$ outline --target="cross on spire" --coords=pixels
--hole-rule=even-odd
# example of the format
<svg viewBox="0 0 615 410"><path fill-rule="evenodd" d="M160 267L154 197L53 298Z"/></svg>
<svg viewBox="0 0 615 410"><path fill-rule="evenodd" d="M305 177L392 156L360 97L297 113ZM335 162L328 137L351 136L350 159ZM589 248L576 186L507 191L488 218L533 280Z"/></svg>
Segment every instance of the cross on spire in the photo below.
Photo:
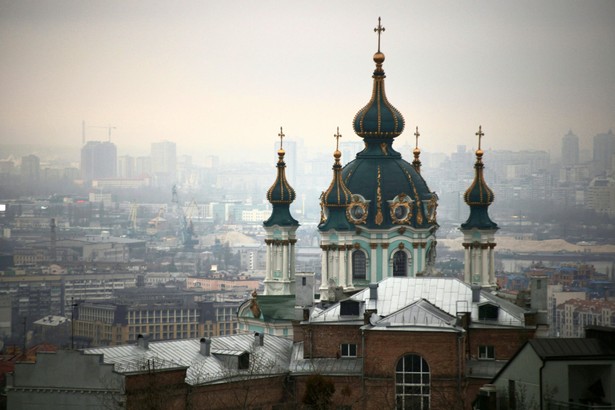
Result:
<svg viewBox="0 0 615 410"><path fill-rule="evenodd" d="M339 132L339 127L338 125L336 134L334 134L334 138L336 138L336 150L339 150L339 138L343 137L342 136Z"/></svg>
<svg viewBox="0 0 615 410"><path fill-rule="evenodd" d="M280 138L280 149L283 149L283 138L285 137L285 133L284 135L283 130L281 126L280 128L280 133L278 135Z"/></svg>
<svg viewBox="0 0 615 410"><path fill-rule="evenodd" d="M418 128L418 125L416 128L416 132L414 134L416 139L416 143L415 148L418 148L418 139L420 135Z"/></svg>
<svg viewBox="0 0 615 410"><path fill-rule="evenodd" d="M377 32L378 34L378 52L380 52L380 41L381 33L386 30L384 29L386 28L381 25L381 19L379 16L378 21L378 25L375 29L374 27L374 32Z"/></svg>
<svg viewBox="0 0 615 410"><path fill-rule="evenodd" d="M484 133L482 131L482 127L483 126L479 125L479 131L474 134L478 136L478 150L482 149L481 148L481 139L484 135Z"/></svg>

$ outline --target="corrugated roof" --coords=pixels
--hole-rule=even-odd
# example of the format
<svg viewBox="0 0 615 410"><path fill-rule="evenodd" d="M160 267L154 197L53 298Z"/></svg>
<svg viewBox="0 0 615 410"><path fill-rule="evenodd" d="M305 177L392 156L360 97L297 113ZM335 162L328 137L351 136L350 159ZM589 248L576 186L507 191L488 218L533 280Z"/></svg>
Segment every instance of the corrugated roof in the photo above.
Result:
<svg viewBox="0 0 615 410"><path fill-rule="evenodd" d="M363 366L363 358L322 358L304 359L304 342L299 342L294 344L292 354L290 365L290 372L293 374L313 374L342 375L361 375Z"/></svg>
<svg viewBox="0 0 615 410"><path fill-rule="evenodd" d="M448 314L456 317L458 313L470 310L473 324L479 322L478 303L472 303L472 289L469 285L455 278L400 278L396 277L386 279L378 283L376 307L379 316L386 317L420 300L424 299L439 309ZM490 320L489 324L512 326L524 326L523 309L505 301L482 290L479 303L494 303L501 307L497 320ZM340 304L338 303L320 312L314 311L310 320L313 323L329 323L347 321L347 316L340 320ZM369 300L370 291L367 287L350 297L354 300L364 301L367 309L375 304Z"/></svg>
<svg viewBox="0 0 615 410"><path fill-rule="evenodd" d="M122 373L145 371L151 368L158 369L167 369L187 367L186 382L190 384L214 383L223 379L238 377L257 377L261 375L284 373L288 371L292 348L292 341L271 335L265 335L263 346L254 347L255 336L251 334L234 335L211 338L211 356L204 356L200 354L201 339L188 339L150 342L147 349L134 345L84 349L86 354L103 354L105 363L115 364L115 371ZM245 352L250 353L250 369L244 370L230 369L223 356L236 356Z"/></svg>
<svg viewBox="0 0 615 410"><path fill-rule="evenodd" d="M538 355L544 360L563 359L596 358L607 358L615 359L615 346L610 346L598 339L580 338L542 338L540 339L533 339L528 342Z"/></svg>

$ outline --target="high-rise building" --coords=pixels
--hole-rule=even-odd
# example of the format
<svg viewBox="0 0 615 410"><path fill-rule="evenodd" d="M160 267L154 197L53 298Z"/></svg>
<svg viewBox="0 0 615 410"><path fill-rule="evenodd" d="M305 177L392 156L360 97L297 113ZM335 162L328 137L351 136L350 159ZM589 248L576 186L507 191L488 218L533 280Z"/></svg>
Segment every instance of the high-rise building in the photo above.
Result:
<svg viewBox="0 0 615 410"><path fill-rule="evenodd" d="M118 158L118 177L123 178L135 178L135 158L131 156L125 155Z"/></svg>
<svg viewBox="0 0 615 410"><path fill-rule="evenodd" d="M158 185L170 183L174 183L177 169L177 162L176 145L174 142L166 141L151 144L151 150L152 172Z"/></svg>
<svg viewBox="0 0 615 410"><path fill-rule="evenodd" d="M35 183L40 181L40 159L35 155L30 155L22 157L20 170L23 182Z"/></svg>
<svg viewBox="0 0 615 410"><path fill-rule="evenodd" d="M608 133L597 134L594 138L593 143L593 153L594 175L602 175L612 168L612 158L615 153L615 135L611 129Z"/></svg>
<svg viewBox="0 0 615 410"><path fill-rule="evenodd" d="M579 163L579 138L570 130L562 139L562 166L567 167L573 166Z"/></svg>
<svg viewBox="0 0 615 410"><path fill-rule="evenodd" d="M115 178L117 175L117 149L115 144L107 141L103 142L99 141L88 141L83 147L81 151L81 167L82 179L86 181L91 181L96 179L109 178Z"/></svg>

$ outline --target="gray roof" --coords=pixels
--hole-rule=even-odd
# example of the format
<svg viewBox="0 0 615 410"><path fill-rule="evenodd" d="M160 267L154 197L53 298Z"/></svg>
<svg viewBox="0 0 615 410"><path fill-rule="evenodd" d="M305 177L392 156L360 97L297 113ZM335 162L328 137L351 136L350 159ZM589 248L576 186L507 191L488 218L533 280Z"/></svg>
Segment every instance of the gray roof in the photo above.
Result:
<svg viewBox="0 0 615 410"><path fill-rule="evenodd" d="M615 346L611 346L598 339L580 338L542 338L540 339L533 339L528 342L538 355L544 360L552 360L563 359L561 360L592 358L610 358L615 360Z"/></svg>
<svg viewBox="0 0 615 410"><path fill-rule="evenodd" d="M479 323L478 306L486 303L497 304L500 308L498 319L489 321L489 325L514 326L524 326L524 310L482 290L478 303L472 303L472 289L469 285L455 278L435 278L431 277L419 278L407 278L395 277L386 279L378 283L376 302L370 299L370 289L366 288L353 295L350 299L364 302L365 309L375 308L384 322L388 321L387 317L405 308L422 299L426 300L432 305L450 316L455 317L461 312L471 312L472 323ZM313 312L310 321L312 323L335 323L348 322L350 318L346 316L340 316L340 304L336 303L327 309ZM412 324L412 319L408 325Z"/></svg>
<svg viewBox="0 0 615 410"><path fill-rule="evenodd" d="M363 358L322 358L304 359L304 342L299 342L294 344L292 354L290 365L290 370L291 374L299 375L304 374L316 374L339 375L358 375L362 374L363 362Z"/></svg>
<svg viewBox="0 0 615 410"><path fill-rule="evenodd" d="M427 328L438 328L438 330L443 330L447 329L456 330L456 317L453 316L439 309L428 301L424 299L421 299L408 306L390 315L380 319L375 324L375 329L385 326L390 330L396 327L402 327L411 326L416 329L419 328L423 330Z"/></svg>
<svg viewBox="0 0 615 410"><path fill-rule="evenodd" d="M120 373L128 373L146 371L151 368L162 369L187 368L186 382L193 385L199 384L220 382L228 379L239 378L255 377L286 373L290 362L293 341L271 335L265 335L263 346L254 347L255 336L251 334L236 335L216 337L211 339L211 354L207 357L200 353L201 343L200 339L189 339L149 342L147 349L134 345L94 348L83 350L88 354L103 354L105 363L114 364L115 370ZM245 370L238 370L236 364L232 359L246 352L250 354L250 368Z"/></svg>

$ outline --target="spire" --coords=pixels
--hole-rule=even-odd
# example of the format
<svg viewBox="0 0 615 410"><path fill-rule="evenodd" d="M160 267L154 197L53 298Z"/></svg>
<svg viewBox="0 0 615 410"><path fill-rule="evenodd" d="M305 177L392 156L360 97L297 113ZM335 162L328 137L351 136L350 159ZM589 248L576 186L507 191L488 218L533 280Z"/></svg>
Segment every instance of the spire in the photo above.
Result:
<svg viewBox="0 0 615 410"><path fill-rule="evenodd" d="M336 140L336 149L334 153L333 178L327 190L322 193L321 198L321 207L324 214L325 212L327 217L323 216L319 229L324 230L332 229L343 230L353 229L353 225L349 223L346 217L346 209L351 200L351 192L346 186L342 178L342 166L340 160L342 154L339 150L339 140L342 136L339 132L339 127L337 127L337 132L333 135Z"/></svg>
<svg viewBox="0 0 615 410"><path fill-rule="evenodd" d="M484 153L481 148L481 140L484 135L482 131L482 126L479 126L479 130L476 134L478 137L478 149L476 150L475 177L471 185L464 194L464 199L470 208L470 215L467 221L461 225L461 229L469 229L473 228L484 229L498 229L497 224L491 220L488 214L488 208L492 203L494 199L494 192L489 188L484 179L483 170L484 166L482 159Z"/></svg>
<svg viewBox="0 0 615 410"><path fill-rule="evenodd" d="M421 162L419 158L421 152L418 146L418 139L420 135L417 125L416 129L415 133L414 133L416 141L414 151L413 149L414 160L412 164L417 173L421 174L420 173Z"/></svg>
<svg viewBox="0 0 615 410"><path fill-rule="evenodd" d="M356 134L365 139L384 138L393 139L402 133L404 126L404 120L402 114L388 102L385 92L384 81L385 75L382 65L385 59L384 55L380 50L380 46L381 34L386 30L381 24L381 20L379 17L378 25L374 30L378 35L378 50L374 55L373 59L376 64L376 68L373 74L373 87L371 99L355 116L353 123L354 130Z"/></svg>
<svg viewBox="0 0 615 410"><path fill-rule="evenodd" d="M269 219L263 223L266 227L275 225L286 226L295 226L299 223L291 216L289 206L296 199L296 194L294 190L287 181L285 174L286 165L284 161L285 152L283 148L283 139L285 135L281 126L279 135L280 139L280 147L278 151L277 174L277 178L267 192L267 199L273 206L273 210Z"/></svg>

